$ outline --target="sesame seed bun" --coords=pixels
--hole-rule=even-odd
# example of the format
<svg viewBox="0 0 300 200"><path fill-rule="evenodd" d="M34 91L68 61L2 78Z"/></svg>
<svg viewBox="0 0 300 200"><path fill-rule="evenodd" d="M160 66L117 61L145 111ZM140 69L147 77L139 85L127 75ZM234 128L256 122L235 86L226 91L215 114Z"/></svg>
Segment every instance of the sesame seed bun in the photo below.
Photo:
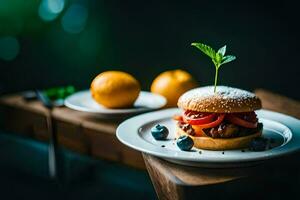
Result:
<svg viewBox="0 0 300 200"><path fill-rule="evenodd" d="M178 101L178 107L185 110L189 110L201 112L226 113L250 112L261 108L261 102L259 98L255 94L241 89L224 86L217 86L217 90L214 94L214 86L207 86L205 87L201 87L190 90L181 96Z"/></svg>
<svg viewBox="0 0 300 200"><path fill-rule="evenodd" d="M261 136L262 132L260 131L256 133L247 136L231 138L221 138L201 137L194 137L190 135L189 135L184 131L177 125L176 126L176 133L178 137L182 135L187 135L193 139L194 143L194 147L201 149L212 150L225 150L236 149L240 149L248 147L250 143L254 138L259 137Z"/></svg>

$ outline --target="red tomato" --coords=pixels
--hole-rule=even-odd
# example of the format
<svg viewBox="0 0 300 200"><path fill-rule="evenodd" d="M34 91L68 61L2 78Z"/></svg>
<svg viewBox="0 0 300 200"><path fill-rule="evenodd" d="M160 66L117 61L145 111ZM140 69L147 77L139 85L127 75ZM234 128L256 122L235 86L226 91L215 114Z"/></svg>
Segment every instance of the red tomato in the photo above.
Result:
<svg viewBox="0 0 300 200"><path fill-rule="evenodd" d="M256 128L257 126L257 119L256 122L253 122L247 121L243 119L242 119L234 114L228 114L226 117L226 119L232 123L243 127L250 128Z"/></svg>
<svg viewBox="0 0 300 200"><path fill-rule="evenodd" d="M220 114L216 117L218 118L214 121L206 124L196 125L191 126L193 127L195 131L201 129L201 130L203 129L215 127L219 125L224 119L225 118L225 114Z"/></svg>
<svg viewBox="0 0 300 200"><path fill-rule="evenodd" d="M233 115L239 118L248 122L250 122L254 123L258 121L256 114L254 111L250 112L236 113Z"/></svg>
<svg viewBox="0 0 300 200"><path fill-rule="evenodd" d="M213 119L215 115L213 114L206 114L188 111L185 111L183 115L183 118L185 122L190 124L191 125L197 125L206 124L213 121Z"/></svg>

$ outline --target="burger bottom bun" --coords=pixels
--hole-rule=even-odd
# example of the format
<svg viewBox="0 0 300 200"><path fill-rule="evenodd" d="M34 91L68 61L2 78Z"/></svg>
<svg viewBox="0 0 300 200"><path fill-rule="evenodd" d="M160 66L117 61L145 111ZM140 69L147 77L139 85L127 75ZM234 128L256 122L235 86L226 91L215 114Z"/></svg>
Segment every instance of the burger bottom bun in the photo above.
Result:
<svg viewBox="0 0 300 200"><path fill-rule="evenodd" d="M247 136L232 138L226 138L226 139L207 137L194 137L189 135L193 140L194 142L194 147L201 149L212 150L223 150L240 149L248 147L250 143L254 138L259 137L263 134L260 130L259 132ZM176 125L176 133L178 137L182 135L188 135L188 134Z"/></svg>

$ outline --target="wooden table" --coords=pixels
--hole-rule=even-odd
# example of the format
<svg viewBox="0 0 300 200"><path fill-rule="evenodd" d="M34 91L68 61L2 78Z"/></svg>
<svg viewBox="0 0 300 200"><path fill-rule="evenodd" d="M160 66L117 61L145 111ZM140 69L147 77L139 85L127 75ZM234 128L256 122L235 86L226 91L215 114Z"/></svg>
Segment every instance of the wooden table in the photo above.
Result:
<svg viewBox="0 0 300 200"><path fill-rule="evenodd" d="M298 153L293 155L266 162L266 163L252 167L223 169L213 169L189 167L173 164L153 156L143 154L146 166L158 196L160 200L183 199L244 199L280 199L290 197L294 195L298 195L300 179L300 156ZM294 100L260 89L255 91L262 101L263 108L280 112L300 118L300 103Z"/></svg>
<svg viewBox="0 0 300 200"><path fill-rule="evenodd" d="M56 107L51 114L38 100L28 101L24 100L21 94L14 94L12 95L7 95L0 98L0 122L3 122L0 127L6 131L45 142L49 142L49 131L47 125L47 119L52 115L54 119L59 145L76 152L90 156L117 162L139 169L145 169L144 162L141 153L129 148L118 141L115 135L116 129L121 120L101 119L87 113L75 111L64 107Z"/></svg>
<svg viewBox="0 0 300 200"><path fill-rule="evenodd" d="M286 158L282 158L254 167L227 169L210 169L189 167L173 164L152 156L145 154L142 155L138 152L127 147L119 142L115 136L115 132L117 125L122 121L118 120L106 120L97 118L88 114L71 110L67 108L55 108L52 113L45 109L39 101L25 101L20 94L7 95L0 98L0 106L1 128L31 138L47 142L49 138L49 131L46 123L50 114L54 117L59 145L82 154L118 162L141 169L145 169L144 161L157 193L159 199L200 199L203 197L211 199L217 198L236 199L261 199L267 197L278 199L283 197L285 191L293 195L298 189L300 177L300 165L298 155L294 155ZM296 101L274 94L264 90L256 90L256 94L261 98L264 108L288 114L300 118L300 103Z"/></svg>

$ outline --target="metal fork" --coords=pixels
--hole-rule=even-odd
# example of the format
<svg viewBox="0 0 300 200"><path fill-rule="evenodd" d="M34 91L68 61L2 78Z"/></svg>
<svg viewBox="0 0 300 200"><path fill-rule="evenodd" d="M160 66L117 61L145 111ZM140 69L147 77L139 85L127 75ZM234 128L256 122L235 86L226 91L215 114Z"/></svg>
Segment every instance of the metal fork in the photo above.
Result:
<svg viewBox="0 0 300 200"><path fill-rule="evenodd" d="M57 142L57 135L56 133L54 120L52 115L53 109L55 106L50 99L43 94L43 92L36 90L35 92L37 97L49 111L49 117L47 117L47 127L50 133L49 132L50 137L48 151L48 166L50 178L54 180L59 182L61 177L60 178L59 168L61 163L58 163L63 159L60 159L60 153Z"/></svg>

